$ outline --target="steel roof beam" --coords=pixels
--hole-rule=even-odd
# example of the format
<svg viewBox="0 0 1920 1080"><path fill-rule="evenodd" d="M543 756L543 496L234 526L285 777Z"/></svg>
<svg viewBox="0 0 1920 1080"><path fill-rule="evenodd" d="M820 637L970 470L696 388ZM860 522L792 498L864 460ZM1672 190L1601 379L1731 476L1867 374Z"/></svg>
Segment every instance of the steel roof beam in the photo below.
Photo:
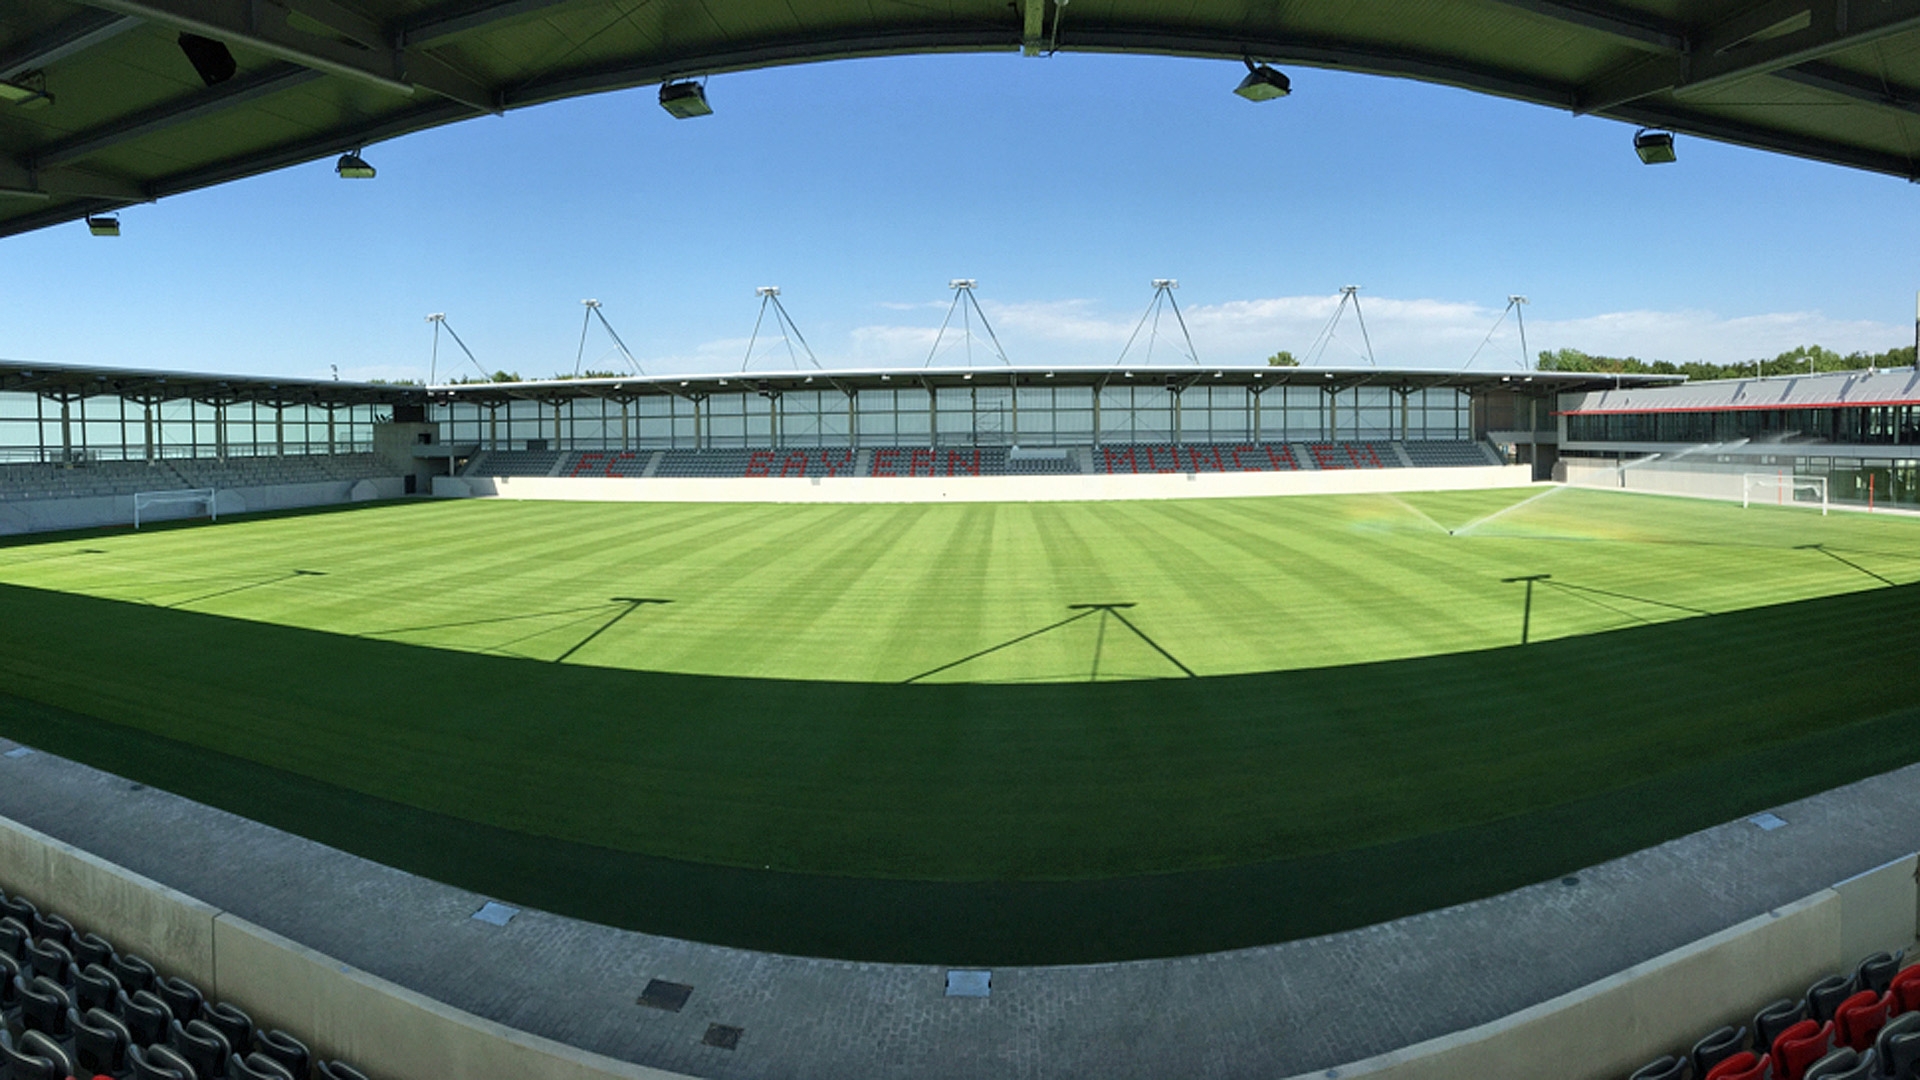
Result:
<svg viewBox="0 0 1920 1080"><path fill-rule="evenodd" d="M0 54L0 79L9 79L24 72L46 66L112 38L138 25L138 20L109 12L89 11L66 21L26 40Z"/></svg>
<svg viewBox="0 0 1920 1080"><path fill-rule="evenodd" d="M1603 33L1624 42L1662 52L1675 54L1688 52L1685 28L1655 18L1644 13L1599 0L1595 2L1570 2L1566 0L1493 0L1506 6L1534 13L1556 21Z"/></svg>
<svg viewBox="0 0 1920 1080"><path fill-rule="evenodd" d="M397 46L379 26L329 0L291 0L288 7L249 0L80 0L94 6L258 51L308 68L365 82L406 96L422 89L481 111L498 113L502 109L495 91L420 50ZM320 31L311 33L302 22ZM331 34L351 39L343 42Z"/></svg>
<svg viewBox="0 0 1920 1080"><path fill-rule="evenodd" d="M131 181L71 168L39 168L0 156L0 198L19 198L49 200L60 197L80 197L114 200L122 204L153 201L145 188Z"/></svg>
<svg viewBox="0 0 1920 1080"><path fill-rule="evenodd" d="M396 26L396 36L403 45L424 45L515 19L536 14L569 0L466 0L446 5L402 19Z"/></svg>
<svg viewBox="0 0 1920 1080"><path fill-rule="evenodd" d="M321 73L297 65L282 63L253 71L181 98L84 131L46 147L34 155L33 162L40 167L65 164L177 124L195 120L319 78Z"/></svg>
<svg viewBox="0 0 1920 1080"><path fill-rule="evenodd" d="M1877 78L1816 61L1776 71L1775 76L1795 83L1856 100L1920 114L1920 88L1886 82Z"/></svg>
<svg viewBox="0 0 1920 1080"><path fill-rule="evenodd" d="M1705 92L1736 81L1814 61L1832 53L1920 27L1920 0L1879 0L1871 5L1843 0L1771 0L1688 35L1693 50L1683 55L1650 59L1617 72L1579 91L1574 110L1583 113L1601 113L1653 95L1670 92L1681 98Z"/></svg>

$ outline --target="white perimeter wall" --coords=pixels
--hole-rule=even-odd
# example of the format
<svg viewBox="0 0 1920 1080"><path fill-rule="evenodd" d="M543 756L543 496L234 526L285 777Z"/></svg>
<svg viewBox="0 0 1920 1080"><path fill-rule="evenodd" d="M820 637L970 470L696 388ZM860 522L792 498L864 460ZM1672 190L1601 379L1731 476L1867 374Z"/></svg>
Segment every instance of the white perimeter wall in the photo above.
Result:
<svg viewBox="0 0 1920 1080"><path fill-rule="evenodd" d="M1267 472L929 477L550 478L544 477L434 477L433 495L445 497L484 497L587 501L843 503L1083 501L1237 497L1506 488L1531 484L1531 465L1504 466Z"/></svg>
<svg viewBox="0 0 1920 1080"><path fill-rule="evenodd" d="M405 489L400 476L356 481L330 481L231 488L217 490L217 511L221 514L266 511L400 497ZM0 502L0 535L125 525L133 522L133 495L60 498ZM163 504L142 510L141 521L159 521L195 516L202 512L198 504Z"/></svg>

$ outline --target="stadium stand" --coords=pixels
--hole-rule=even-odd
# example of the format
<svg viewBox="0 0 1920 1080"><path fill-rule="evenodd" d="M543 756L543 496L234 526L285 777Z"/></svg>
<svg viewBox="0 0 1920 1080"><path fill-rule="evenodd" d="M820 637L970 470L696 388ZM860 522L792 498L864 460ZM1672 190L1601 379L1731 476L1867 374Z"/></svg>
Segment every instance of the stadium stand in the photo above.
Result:
<svg viewBox="0 0 1920 1080"><path fill-rule="evenodd" d="M372 452L340 455L295 455L221 459L207 458L170 458L153 461L99 462L82 465L20 464L0 465L0 500L53 499L130 495L137 492L191 488L233 488L336 481L351 481L392 472Z"/></svg>
<svg viewBox="0 0 1920 1080"><path fill-rule="evenodd" d="M138 955L118 953L105 938L80 932L60 916L41 912L31 901L0 893L0 1058L0 1074L15 1080L62 1080L69 1077L160 1080L367 1080L355 1067L337 1060L316 1061L304 1042L281 1030L256 1028L248 1013L229 1002L208 1000L199 988L183 978L162 975Z"/></svg>
<svg viewBox="0 0 1920 1080"><path fill-rule="evenodd" d="M1256 443L1120 443L1089 447L921 447L664 450L616 451L495 451L478 454L462 472L466 475L507 476L723 478L752 477L928 477L1077 474L1084 472L1130 474L1453 467L1486 467L1501 464L1497 454L1485 444L1467 441L1406 442Z"/></svg>
<svg viewBox="0 0 1920 1080"><path fill-rule="evenodd" d="M474 465L484 465L484 474L491 476L520 477L543 477L555 474L556 469L568 455L565 451L490 451L481 458L476 458L467 471L472 472Z"/></svg>
<svg viewBox="0 0 1920 1080"><path fill-rule="evenodd" d="M1814 983L1801 998L1774 1001L1757 1012L1750 1027L1724 1026L1704 1036L1687 1052L1660 1057L1632 1073L1628 1080L1920 1080L1920 964L1900 970L1902 955L1882 952L1863 959L1852 973L1828 976Z"/></svg>

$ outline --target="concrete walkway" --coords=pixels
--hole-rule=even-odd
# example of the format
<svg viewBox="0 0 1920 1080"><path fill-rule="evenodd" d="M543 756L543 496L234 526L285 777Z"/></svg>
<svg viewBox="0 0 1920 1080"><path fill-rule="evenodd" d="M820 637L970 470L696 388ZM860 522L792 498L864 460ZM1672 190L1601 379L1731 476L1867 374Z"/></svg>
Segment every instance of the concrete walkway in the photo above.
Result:
<svg viewBox="0 0 1920 1080"><path fill-rule="evenodd" d="M946 997L944 969L768 955L656 937L525 910L500 927L471 918L486 898L403 873L48 754L0 755L0 813L365 970L488 1019L621 1059L705 1077L885 1078L1130 1077L1263 1078L1317 1072L1498 1018L1599 979L1920 848L1920 766L1912 766L1773 810L1787 825L1768 831L1746 821L1730 823L1581 872L1573 885L1555 881L1465 905L1328 937L1185 959L1068 967L995 969L989 998ZM635 1002L652 978L693 986L684 1008L674 1013ZM743 1029L733 1050L704 1044L710 1023Z"/></svg>

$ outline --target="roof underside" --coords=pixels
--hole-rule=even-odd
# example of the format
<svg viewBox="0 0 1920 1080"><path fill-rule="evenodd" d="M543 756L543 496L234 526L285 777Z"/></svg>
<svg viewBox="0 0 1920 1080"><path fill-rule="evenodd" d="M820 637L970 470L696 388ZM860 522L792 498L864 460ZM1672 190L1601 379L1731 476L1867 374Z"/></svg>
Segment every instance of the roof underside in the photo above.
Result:
<svg viewBox="0 0 1920 1080"><path fill-rule="evenodd" d="M1920 405L1920 368L1902 368L1709 381L1662 387L1626 384L1616 388L1587 390L1577 398L1563 399L1561 411L1568 415L1595 415L1681 412L1706 412Z"/></svg>
<svg viewBox="0 0 1920 1080"><path fill-rule="evenodd" d="M0 90L0 235L8 235L305 161L488 112L681 77L831 58L948 51L1095 51L1254 59L1414 78L1914 179L1920 130L1920 0L1293 0L1287 4L1241 0L1073 0L806 0L334 0L9 0L0 10ZM236 63L232 76L208 85L177 44L183 31L224 42Z"/></svg>

